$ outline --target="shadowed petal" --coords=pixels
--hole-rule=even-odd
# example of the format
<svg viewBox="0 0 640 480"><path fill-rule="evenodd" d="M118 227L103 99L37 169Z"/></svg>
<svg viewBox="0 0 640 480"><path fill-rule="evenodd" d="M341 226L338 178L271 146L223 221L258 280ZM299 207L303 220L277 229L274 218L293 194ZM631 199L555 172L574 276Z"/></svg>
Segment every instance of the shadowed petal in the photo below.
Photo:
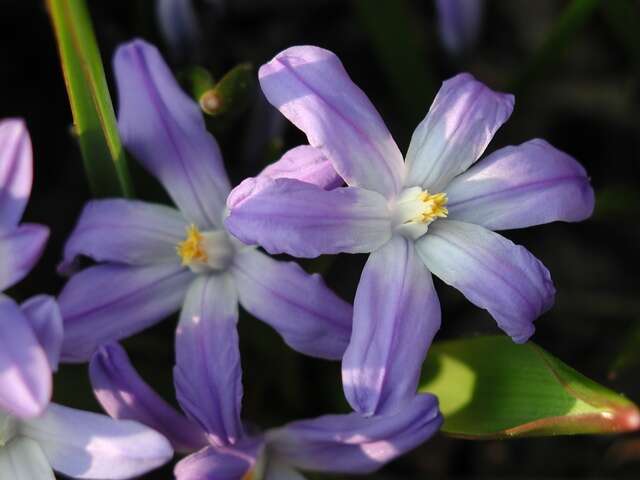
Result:
<svg viewBox="0 0 640 480"><path fill-rule="evenodd" d="M513 95L494 92L469 74L462 73L444 82L424 120L417 127L412 137L406 159L408 174L405 184L409 186L420 186L434 193L443 191L453 178L467 169L480 157L498 129L508 118L513 110L514 100Z"/></svg>
<svg viewBox="0 0 640 480"><path fill-rule="evenodd" d="M93 356L90 365L90 375L92 387L99 402L106 412L113 418L127 420L134 420L146 425L163 434L172 443L174 450L182 452L192 452L206 445L207 441L203 431L177 411L149 387L133 368L123 348L115 342L101 347Z"/></svg>
<svg viewBox="0 0 640 480"><path fill-rule="evenodd" d="M100 345L128 337L160 321L180 308L187 288L193 277L192 272L178 265L166 265L139 267L106 264L88 268L73 276L67 283L60 294L58 300L64 321L65 335L62 352L62 360L66 362L84 362L90 360L91 356Z"/></svg>
<svg viewBox="0 0 640 480"><path fill-rule="evenodd" d="M49 229L44 226L33 224L24 224L14 229L4 233L0 233L0 267L0 291L6 290L24 278L31 270L40 258L49 235Z"/></svg>
<svg viewBox="0 0 640 480"><path fill-rule="evenodd" d="M267 432L267 442L269 451L278 459L289 465L305 470L336 473L370 473L380 468L388 462L421 444L436 433L442 423L442 417L439 412L437 399L431 394L421 394L415 396L406 406L393 415L364 417L356 413L345 415L329 415L307 420L293 422L282 428Z"/></svg>
<svg viewBox="0 0 640 480"><path fill-rule="evenodd" d="M107 261L135 265L147 265L168 262L180 262L176 250L176 245L184 239L188 224L177 210L162 205L133 200L117 199L92 200L86 204L75 228L66 243L64 253L64 263L69 266L78 255L86 255L99 262Z"/></svg>
<svg viewBox="0 0 640 480"><path fill-rule="evenodd" d="M480 29L482 18L482 14L484 7L484 0L436 0L436 8L438 15L438 24L441 40L445 48L453 55L460 55L470 50L477 38Z"/></svg>
<svg viewBox="0 0 640 480"><path fill-rule="evenodd" d="M5 411L11 415L23 418L39 415L50 400L52 387L51 370L46 354L33 331L29 322L16 303L8 297L0 294L0 412Z"/></svg>
<svg viewBox="0 0 640 480"><path fill-rule="evenodd" d="M269 102L279 109L283 115L306 134L311 146L321 150L347 184L373 190L389 197L399 192L404 175L402 155L380 116L364 93L351 80L337 56L331 52L314 46L296 46L282 52L260 68L259 76L262 89Z"/></svg>
<svg viewBox="0 0 640 480"><path fill-rule="evenodd" d="M584 168L573 158L540 139L535 139L517 146L511 146L496 151L453 180L447 188L449 218L481 225L492 230L521 228L560 220L570 222L584 220L590 216L594 207L594 193Z"/></svg>
<svg viewBox="0 0 640 480"><path fill-rule="evenodd" d="M17 119L0 120L0 231L10 229L18 224L22 216L31 192L33 173L32 148L28 132L24 121Z"/></svg>
<svg viewBox="0 0 640 480"><path fill-rule="evenodd" d="M47 356L50 367L53 371L57 371L64 333L62 316L58 305L54 297L46 295L37 295L24 302L20 307L23 313L38 341Z"/></svg>
<svg viewBox="0 0 640 480"><path fill-rule="evenodd" d="M353 253L364 253L372 251L385 243L391 237L391 220L386 200L379 193L354 187L340 188L328 191L311 184L290 179L275 179L257 178L256 191L240 202L230 206L232 211L225 221L227 230L246 244L258 244L270 253L287 253L297 257L313 258L320 255L344 252Z"/></svg>
<svg viewBox="0 0 640 480"><path fill-rule="evenodd" d="M415 396L422 366L428 348L440 325L440 307L430 274L417 256L412 242L402 236L394 236L388 244L371 254L365 266L355 295L353 333L342 363L342 378L347 399L355 411L365 415L394 412L402 408Z"/></svg>
<svg viewBox="0 0 640 480"><path fill-rule="evenodd" d="M0 478L10 480L55 480L54 473L45 455L39 445L34 441L25 437L17 437L4 446L0 447Z"/></svg>
<svg viewBox="0 0 640 480"><path fill-rule="evenodd" d="M500 327L518 343L526 342L534 331L534 320L554 305L555 289L549 273L542 263L523 247L515 244L502 236L477 225L450 220L439 220L430 225L429 232L416 243L418 253L430 270L443 281L461 291L470 302L489 311Z"/></svg>
<svg viewBox="0 0 640 480"><path fill-rule="evenodd" d="M230 274L198 276L189 289L181 314L176 336L176 366L174 370L174 377L178 401L187 415L196 422L209 434L210 440L216 446L231 444L244 436L240 416L242 396L242 377L237 329L238 309L238 296Z"/></svg>
<svg viewBox="0 0 640 480"><path fill-rule="evenodd" d="M178 462L174 470L176 480L251 480L250 471L254 466L262 446L261 442L249 441L245 443L231 447L207 447L189 456Z"/></svg>
<svg viewBox="0 0 640 480"><path fill-rule="evenodd" d="M164 437L149 428L135 422L123 420L115 420L103 415L71 409L52 403L42 416L23 423L21 430L24 435L37 441L44 452L54 470L70 477L90 479L126 479L141 475L162 465L172 458L173 452L169 443Z"/></svg>
<svg viewBox="0 0 640 480"><path fill-rule="evenodd" d="M220 226L226 198L230 188L217 142L206 129L200 108L179 86L168 67L155 47L139 39L119 47L114 58L114 67L119 97L118 126L125 146L164 186L187 219L202 228Z"/></svg>
<svg viewBox="0 0 640 480"><path fill-rule="evenodd" d="M301 145L286 152L279 160L265 168L259 175L274 178L290 178L313 184L328 190L341 186L344 182L342 178L338 175L330 161L323 154L321 150L307 145Z"/></svg>
<svg viewBox="0 0 640 480"><path fill-rule="evenodd" d="M241 305L254 316L274 327L282 336L288 345L304 354L330 359L341 359L351 336L352 306L335 295L325 284L320 275L308 275L297 263L276 261L254 249L243 249L236 254L232 270L238 290Z"/></svg>

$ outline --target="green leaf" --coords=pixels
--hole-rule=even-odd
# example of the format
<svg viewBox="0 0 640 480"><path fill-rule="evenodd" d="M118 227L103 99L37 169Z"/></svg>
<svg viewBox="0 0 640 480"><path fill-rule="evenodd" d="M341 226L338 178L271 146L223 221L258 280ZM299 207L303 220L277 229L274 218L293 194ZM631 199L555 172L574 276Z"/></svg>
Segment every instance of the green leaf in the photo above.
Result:
<svg viewBox="0 0 640 480"><path fill-rule="evenodd" d="M247 62L236 66L226 73L214 87L205 91L199 97L199 102L202 109L205 113L214 116L218 116L228 114L238 114L245 110L249 104L255 89L255 75L253 66Z"/></svg>
<svg viewBox="0 0 640 480"><path fill-rule="evenodd" d="M109 196L120 195L131 196L132 188L126 163L126 157L119 135L113 107L109 93L102 62L85 0L46 0L47 6L55 34L74 121L74 131L78 138L86 172L91 188L95 196Z"/></svg>
<svg viewBox="0 0 640 480"><path fill-rule="evenodd" d="M609 433L636 430L640 427L640 413L635 405L624 397L590 380L531 342L521 345L515 344L506 336L487 336L470 339L439 342L433 345L423 371L420 391L433 393L439 397L441 410L445 418L442 430L449 435L472 439L501 438L554 435Z"/></svg>

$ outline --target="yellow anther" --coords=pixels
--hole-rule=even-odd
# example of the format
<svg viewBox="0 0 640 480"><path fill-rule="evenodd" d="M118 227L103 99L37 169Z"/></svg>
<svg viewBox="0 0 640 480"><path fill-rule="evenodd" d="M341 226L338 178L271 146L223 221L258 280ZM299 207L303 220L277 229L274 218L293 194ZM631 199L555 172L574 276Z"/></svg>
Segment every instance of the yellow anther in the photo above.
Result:
<svg viewBox="0 0 640 480"><path fill-rule="evenodd" d="M424 203L423 210L418 221L421 223L429 223L437 218L446 218L448 214L448 210L445 206L448 200L446 193L442 192L435 194L430 194L426 191L424 191L419 195L419 199Z"/></svg>
<svg viewBox="0 0 640 480"><path fill-rule="evenodd" d="M208 260L208 256L203 244L203 236L197 227L193 224L186 228L186 239L176 246L176 250L182 261L182 265L187 266L197 262L198 263L206 263Z"/></svg>
<svg viewBox="0 0 640 480"><path fill-rule="evenodd" d="M253 480L254 476L254 471L255 470L251 469L242 477L242 480Z"/></svg>

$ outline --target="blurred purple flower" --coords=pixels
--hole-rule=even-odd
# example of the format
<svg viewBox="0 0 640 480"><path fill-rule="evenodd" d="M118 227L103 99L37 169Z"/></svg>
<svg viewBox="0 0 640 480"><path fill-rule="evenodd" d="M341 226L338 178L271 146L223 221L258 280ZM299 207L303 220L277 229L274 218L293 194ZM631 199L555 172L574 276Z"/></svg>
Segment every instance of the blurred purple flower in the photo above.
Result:
<svg viewBox="0 0 640 480"><path fill-rule="evenodd" d="M19 224L30 195L33 176L33 164L31 143L24 121L16 119L0 120L0 292L22 280L34 266L42 254L49 232L46 226L31 224ZM41 347L27 312L8 297L0 293L0 409L15 416L24 418L36 416L42 412L51 397L51 371L44 351Z"/></svg>
<svg viewBox="0 0 640 480"><path fill-rule="evenodd" d="M58 297L66 326L62 357L66 361L87 361L100 344L126 337L151 326L182 307L183 314L208 303L210 299L199 296L204 288L225 287L229 296L210 307L211 321L227 313L237 322L239 304L252 314L275 328L291 347L304 353L324 358L340 359L348 343L351 329L352 307L329 290L319 276L306 274L296 263L276 261L252 247L247 247L228 235L223 226L225 203L230 187L217 143L207 131L198 105L181 90L157 50L152 46L138 40L120 47L115 55L114 67L120 96L119 127L124 144L142 165L160 181L180 210L161 205L122 199L97 200L88 203L65 247L63 268L68 268L78 255L86 255L100 263L74 275ZM293 172L284 165L278 172L262 174L335 182L336 174L326 160L324 170L312 161Z"/></svg>
<svg viewBox="0 0 640 480"><path fill-rule="evenodd" d="M555 290L548 271L530 252L492 231L525 227L558 220L579 221L591 215L595 198L584 169L571 157L539 139L498 150L470 168L482 154L497 129L505 122L513 110L514 96L494 92L466 73L445 81L427 115L413 135L405 161L377 111L363 92L352 82L338 58L331 51L305 46L287 49L259 70L261 86L269 101L308 136L310 144L328 158L349 187L327 190L294 179L252 178L229 196L230 214L225 223L229 231L247 244L259 244L271 253L286 253L303 258L342 252L371 253L362 274L354 302L353 334L343 360L343 383L348 400L356 411L369 414L394 412L415 395L424 356L440 324L440 308L430 272L458 289L473 303L489 311L499 326L517 342L525 342L534 331L533 321L553 305Z"/></svg>
<svg viewBox="0 0 640 480"><path fill-rule="evenodd" d="M190 58L196 58L201 46L202 34L199 22L194 7L193 0L157 0L156 7L156 16L158 25L163 38L167 44L173 57L177 59Z"/></svg>
<svg viewBox="0 0 640 480"><path fill-rule="evenodd" d="M201 280L202 298L212 298L197 309L183 314L176 339L176 364L174 378L178 400L187 417L183 416L156 394L140 377L131 365L123 349L117 344L104 345L94 356L90 365L91 381L98 400L106 411L115 418L137 420L161 432L171 440L176 450L192 453L177 464L175 472L177 480L198 480L209 478L224 480L300 480L304 478L296 470L338 473L369 473L417 446L433 435L442 423L436 398L429 394L418 395L398 414L387 416L362 417L358 414L332 415L294 422L260 435L247 435L240 419L242 387L238 345L233 316L220 317L214 321L208 311L217 302L223 302L230 308L235 308L228 292Z"/></svg>
<svg viewBox="0 0 640 480"><path fill-rule="evenodd" d="M115 420L103 415L71 409L57 404L46 405L49 399L47 394L44 410L35 417L21 420L10 411L0 408L0 478L10 480L54 480L54 470L72 478L97 479L126 479L143 474L169 461L173 455L173 451L167 439L149 428L136 422ZM42 352L50 379L52 369L57 368L62 337L62 318L55 299L45 296L36 296L21 306L23 322L37 340L37 348L32 345L26 347L21 332L1 332L0 338L11 338L10 346L15 350L23 349L32 355L34 351ZM18 381L8 390L7 380L14 380L13 375L2 372L3 382L1 394L20 392L22 387ZM2 317L0 324L5 323L7 308L13 308L3 298L0 302ZM0 356L5 353L4 344Z"/></svg>
<svg viewBox="0 0 640 480"><path fill-rule="evenodd" d="M477 39L480 29L482 21L482 15L484 8L484 0L436 0L436 8L438 16L439 32L443 45L452 55L459 56L466 52L470 51Z"/></svg>

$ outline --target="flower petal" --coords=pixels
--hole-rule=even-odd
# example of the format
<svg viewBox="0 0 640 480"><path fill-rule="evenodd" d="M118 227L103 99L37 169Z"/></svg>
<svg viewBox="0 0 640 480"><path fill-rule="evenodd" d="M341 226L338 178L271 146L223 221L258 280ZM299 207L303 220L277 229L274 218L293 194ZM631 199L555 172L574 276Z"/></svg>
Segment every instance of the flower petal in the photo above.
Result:
<svg viewBox="0 0 640 480"><path fill-rule="evenodd" d="M242 394L242 377L237 329L238 311L238 298L231 274L198 276L189 289L181 314L176 336L176 364L174 375L178 401L187 415L206 431L214 445L230 445L244 436L240 417Z"/></svg>
<svg viewBox="0 0 640 480"><path fill-rule="evenodd" d="M329 160L322 152L321 150L307 145L301 145L286 152L279 160L265 168L259 175L271 178L290 178L313 184L328 190L339 187L344 183L342 178L338 174Z"/></svg>
<svg viewBox="0 0 640 480"><path fill-rule="evenodd" d="M517 146L512 146L500 149L479 162L466 172L455 178L447 188L449 218L481 225L492 230L521 228L560 220L570 222L584 220L590 216L594 207L594 193L584 168L573 158L540 139L535 139Z"/></svg>
<svg viewBox="0 0 640 480"><path fill-rule="evenodd" d="M24 121L17 119L0 120L0 230L11 229L18 224L22 216L30 195L32 185L33 173L32 148L28 132Z"/></svg>
<svg viewBox="0 0 640 480"><path fill-rule="evenodd" d="M328 191L314 185L296 180L257 178L256 193L233 205L225 223L229 232L247 244L258 244L270 253L286 253L299 257L316 257L320 255L344 252L353 253L369 252L384 244L391 237L391 219L385 198L375 192L354 187L340 188Z"/></svg>
<svg viewBox="0 0 640 480"><path fill-rule="evenodd" d="M420 186L434 193L443 191L453 178L467 169L480 157L498 129L512 113L514 102L513 95L495 92L491 90L468 73L462 73L444 82L424 120L417 127L412 137L406 159L408 174L405 184L409 186Z"/></svg>
<svg viewBox="0 0 640 480"><path fill-rule="evenodd" d="M154 429L170 440L174 449L181 452L192 452L206 445L207 441L203 431L177 411L148 386L132 366L124 349L117 342L102 346L92 357L89 369L92 387L99 402L104 409L112 418L137 421Z"/></svg>
<svg viewBox="0 0 640 480"><path fill-rule="evenodd" d="M254 478L247 475L255 464L258 451L261 445L252 442L244 449L241 444L230 447L207 447L189 456L178 462L174 470L176 480L203 480L207 479L218 480L242 480Z"/></svg>
<svg viewBox="0 0 640 480"><path fill-rule="evenodd" d="M46 354L35 335L28 320L15 302L8 297L0 294L0 412L5 411L11 415L23 418L37 416L43 411L50 399L52 386L51 371Z"/></svg>
<svg viewBox="0 0 640 480"><path fill-rule="evenodd" d="M262 89L269 102L279 109L283 115L306 134L311 146L320 149L350 186L355 186L376 191L388 197L400 192L404 173L402 155L382 119L362 90L353 83L337 56L333 52L312 46L296 46L282 52L260 68L259 77Z"/></svg>
<svg viewBox="0 0 640 480"><path fill-rule="evenodd" d="M23 224L12 230L4 233L0 233L0 267L0 291L6 290L24 278L31 270L40 258L49 235L49 229L44 226L33 224Z"/></svg>
<svg viewBox="0 0 640 480"><path fill-rule="evenodd" d="M440 307L430 274L417 256L412 242L402 236L394 236L388 244L371 254L364 268L355 299L353 333L342 363L342 378L347 399L355 411L365 415L394 412L403 407L415 396L422 366L428 348L440 325Z"/></svg>
<svg viewBox="0 0 640 480"><path fill-rule="evenodd" d="M345 415L329 415L307 420L298 421L267 433L267 441L270 451L276 459L295 467L305 470L338 473L370 473L380 468L385 464L419 445L436 433L442 423L442 417L439 412L437 399L431 394L421 394L415 396L406 406L393 415L364 417L357 413Z"/></svg>
<svg viewBox="0 0 640 480"><path fill-rule="evenodd" d="M470 302L489 311L500 327L518 343L525 342L534 332L534 320L550 308L554 303L555 289L549 273L542 263L523 247L515 244L498 234L477 225L450 220L439 220L430 225L429 232L416 243L418 253L430 270L443 281L461 291Z"/></svg>
<svg viewBox="0 0 640 480"><path fill-rule="evenodd" d="M64 475L76 478L95 479L126 479L141 475L162 465L172 458L173 452L168 441L158 433L136 422L112 419L104 415L72 409L52 403L42 416L22 423L21 431L24 435L37 441L54 469Z"/></svg>
<svg viewBox="0 0 640 480"><path fill-rule="evenodd" d="M276 261L256 250L247 248L239 251L234 260L232 270L238 290L241 305L254 316L266 322L278 331L288 345L301 353L327 359L341 359L351 336L352 306L335 295L326 285L320 275L308 275L297 263Z"/></svg>
<svg viewBox="0 0 640 480"><path fill-rule="evenodd" d="M482 15L484 8L484 0L436 0L436 9L438 16L438 24L440 37L445 48L453 55L461 55L469 51L477 39L482 21Z"/></svg>
<svg viewBox="0 0 640 480"><path fill-rule="evenodd" d="M0 478L10 480L55 480L54 473L45 455L39 445L34 441L25 437L17 437L4 446L0 447Z"/></svg>
<svg viewBox="0 0 640 480"><path fill-rule="evenodd" d="M51 370L57 371L64 333L62 316L58 305L54 297L46 295L37 295L24 302L20 307L33 332L44 351L48 359Z"/></svg>
<svg viewBox="0 0 640 480"><path fill-rule="evenodd" d="M118 125L125 146L165 187L176 204L189 220L202 228L221 225L225 201L230 189L218 144L211 134L207 132L200 108L180 87L156 48L139 39L119 47L114 58L114 66L119 96L119 112Z"/></svg>
<svg viewBox="0 0 640 480"><path fill-rule="evenodd" d="M70 266L75 258L80 255L88 256L99 262L107 261L135 265L146 265L162 263L179 263L179 258L176 252L176 245L183 240L188 224L177 210L162 205L133 200L117 199L92 200L86 204L75 228L66 243L64 253L64 266Z"/></svg>
<svg viewBox="0 0 640 480"><path fill-rule="evenodd" d="M192 272L178 265L164 265L137 267L109 264L105 264L88 268L73 276L67 283L60 294L58 299L64 322L65 334L62 351L62 360L66 362L84 362L89 360L91 356L100 345L130 336L160 321L180 308L187 288L193 277Z"/></svg>

